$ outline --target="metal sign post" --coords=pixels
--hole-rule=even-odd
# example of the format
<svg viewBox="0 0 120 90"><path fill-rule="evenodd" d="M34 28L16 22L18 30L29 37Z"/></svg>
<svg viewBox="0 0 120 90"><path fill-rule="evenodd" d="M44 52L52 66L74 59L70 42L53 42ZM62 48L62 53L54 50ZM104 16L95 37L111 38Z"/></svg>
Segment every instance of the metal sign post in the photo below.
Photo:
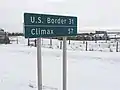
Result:
<svg viewBox="0 0 120 90"><path fill-rule="evenodd" d="M63 37L63 90L67 90L67 55L66 51L67 47L66 42L66 37Z"/></svg>
<svg viewBox="0 0 120 90"><path fill-rule="evenodd" d="M42 65L41 52L41 38L37 38L37 70L38 70L37 72L38 76L37 74L38 78L38 90L42 90Z"/></svg>

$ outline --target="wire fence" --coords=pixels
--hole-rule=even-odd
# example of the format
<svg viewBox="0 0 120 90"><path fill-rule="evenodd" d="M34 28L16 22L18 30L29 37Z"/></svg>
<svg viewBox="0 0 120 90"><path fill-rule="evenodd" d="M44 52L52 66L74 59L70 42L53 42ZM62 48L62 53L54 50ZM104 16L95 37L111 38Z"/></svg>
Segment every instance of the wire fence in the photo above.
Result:
<svg viewBox="0 0 120 90"><path fill-rule="evenodd" d="M87 51L95 51L110 52L120 52L120 40L112 40L105 42L107 41L96 41L98 42L94 41L78 41L68 40L67 43L67 48L68 50L72 50ZM42 38L42 47L45 48L60 49L62 49L62 40L54 39L48 39ZM16 39L15 37L11 39L12 44L13 43L20 44L25 44L29 46L32 46L36 47L37 46L36 39L27 39L23 38L23 39L17 37Z"/></svg>

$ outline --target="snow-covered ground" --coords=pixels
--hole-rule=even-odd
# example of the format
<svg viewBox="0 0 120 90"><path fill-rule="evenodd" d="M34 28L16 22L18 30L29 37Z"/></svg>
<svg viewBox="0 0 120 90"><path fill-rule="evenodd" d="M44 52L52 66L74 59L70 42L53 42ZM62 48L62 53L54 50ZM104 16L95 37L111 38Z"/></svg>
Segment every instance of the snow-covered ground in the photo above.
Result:
<svg viewBox="0 0 120 90"><path fill-rule="evenodd" d="M85 51L85 44L82 43L84 42L76 41L71 41L71 44L66 47L68 47L67 54L68 71L67 74L68 78L67 79L67 85L68 89L66 90L120 90L120 52L115 52L116 42L111 43L111 41L107 42L103 41L97 43L93 42L88 42L88 51ZM28 41L23 38L19 37L18 40L19 40L19 44L14 43L6 45L0 45L0 90L37 90L37 68L36 51L36 47L27 46L27 42ZM43 39L42 46L42 52L43 82L43 89L46 90L62 90L62 49L59 49L60 41L56 40L53 40L53 43L52 48L49 48L49 40L47 39ZM111 48L113 52L109 52Z"/></svg>

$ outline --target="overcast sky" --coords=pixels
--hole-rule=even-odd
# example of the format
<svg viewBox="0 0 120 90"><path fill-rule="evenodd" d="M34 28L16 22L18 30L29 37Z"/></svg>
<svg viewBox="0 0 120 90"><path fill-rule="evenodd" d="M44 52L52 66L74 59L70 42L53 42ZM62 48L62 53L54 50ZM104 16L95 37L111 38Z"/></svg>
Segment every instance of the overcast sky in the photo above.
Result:
<svg viewBox="0 0 120 90"><path fill-rule="evenodd" d="M118 0L0 0L0 27L6 29L6 31L13 32L11 31L22 32L23 30L22 22L23 17L23 13L26 12L44 13L56 14L65 15L73 15L78 17L78 23L79 21L78 26L80 29L87 28L120 28L120 1Z"/></svg>

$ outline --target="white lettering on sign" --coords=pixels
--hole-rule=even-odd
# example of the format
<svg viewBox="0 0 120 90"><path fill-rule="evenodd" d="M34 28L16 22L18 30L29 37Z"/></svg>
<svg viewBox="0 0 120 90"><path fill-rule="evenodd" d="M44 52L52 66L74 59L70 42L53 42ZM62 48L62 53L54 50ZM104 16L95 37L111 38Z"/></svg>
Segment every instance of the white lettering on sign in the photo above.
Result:
<svg viewBox="0 0 120 90"><path fill-rule="evenodd" d="M31 16L30 19L31 23L35 23L35 17Z"/></svg>
<svg viewBox="0 0 120 90"><path fill-rule="evenodd" d="M31 34L34 35L47 35L54 34L54 31L50 29L44 29L38 28L35 28L31 29Z"/></svg>
<svg viewBox="0 0 120 90"><path fill-rule="evenodd" d="M66 21L66 19L62 19L60 18L56 19L48 17L47 18L47 23L50 24L66 24L67 19Z"/></svg>
<svg viewBox="0 0 120 90"><path fill-rule="evenodd" d="M37 17L31 16L30 18L30 22L33 23L42 23L41 17Z"/></svg>
<svg viewBox="0 0 120 90"><path fill-rule="evenodd" d="M51 31L49 30L47 30L47 34L51 34Z"/></svg>
<svg viewBox="0 0 120 90"><path fill-rule="evenodd" d="M32 29L31 32L32 35L35 35L35 29Z"/></svg>
<svg viewBox="0 0 120 90"><path fill-rule="evenodd" d="M53 30L51 30L51 34L54 34Z"/></svg>
<svg viewBox="0 0 120 90"><path fill-rule="evenodd" d="M74 29L72 28L68 28L68 34L73 34Z"/></svg>
<svg viewBox="0 0 120 90"><path fill-rule="evenodd" d="M41 18L42 17L38 17L38 23L42 23Z"/></svg>
<svg viewBox="0 0 120 90"><path fill-rule="evenodd" d="M40 34L39 33L36 29L36 35Z"/></svg>
<svg viewBox="0 0 120 90"><path fill-rule="evenodd" d="M73 19L69 19L69 24L74 24L74 20Z"/></svg>
<svg viewBox="0 0 120 90"><path fill-rule="evenodd" d="M46 34L46 30L41 30L41 33L39 34L45 35ZM40 30L40 29L39 28L39 30Z"/></svg>

